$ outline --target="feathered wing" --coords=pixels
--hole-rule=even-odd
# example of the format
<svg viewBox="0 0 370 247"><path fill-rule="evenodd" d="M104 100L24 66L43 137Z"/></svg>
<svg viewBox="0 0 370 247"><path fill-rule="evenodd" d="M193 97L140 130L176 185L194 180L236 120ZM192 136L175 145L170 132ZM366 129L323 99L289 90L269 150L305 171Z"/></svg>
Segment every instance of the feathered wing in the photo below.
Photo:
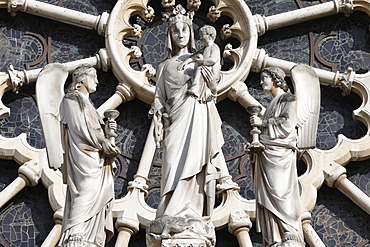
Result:
<svg viewBox="0 0 370 247"><path fill-rule="evenodd" d="M297 102L298 130L298 137L297 148L304 149L315 148L316 142L316 137L319 117L320 109L320 83L318 77L313 68L307 65L302 64L298 64L291 69L291 76L293 84Z"/></svg>
<svg viewBox="0 0 370 247"><path fill-rule="evenodd" d="M45 139L47 153L50 167L56 169L58 169L63 163L63 153L64 155L63 147L64 137L62 133L62 125L60 121L60 116L59 111L61 102L64 96L64 85L68 75L66 68L61 64L55 63L46 65L40 73L36 82L36 97L41 120L41 122Z"/></svg>

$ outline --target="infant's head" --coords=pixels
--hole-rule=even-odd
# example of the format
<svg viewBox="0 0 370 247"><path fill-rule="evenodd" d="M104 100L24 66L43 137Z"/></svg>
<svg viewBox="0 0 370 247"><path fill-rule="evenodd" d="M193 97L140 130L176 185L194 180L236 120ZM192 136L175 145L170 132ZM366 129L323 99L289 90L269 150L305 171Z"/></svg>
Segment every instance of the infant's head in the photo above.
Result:
<svg viewBox="0 0 370 247"><path fill-rule="evenodd" d="M199 31L199 34L201 38L207 35L211 37L213 41L215 40L216 36L216 29L212 26L208 25L204 25L206 26L201 27Z"/></svg>

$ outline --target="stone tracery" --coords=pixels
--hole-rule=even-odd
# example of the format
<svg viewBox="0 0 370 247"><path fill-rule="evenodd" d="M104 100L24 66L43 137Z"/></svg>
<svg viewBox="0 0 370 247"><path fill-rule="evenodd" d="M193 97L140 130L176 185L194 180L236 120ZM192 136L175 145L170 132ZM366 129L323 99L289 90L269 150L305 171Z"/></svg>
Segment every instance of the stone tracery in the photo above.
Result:
<svg viewBox="0 0 370 247"><path fill-rule="evenodd" d="M339 137L338 145L332 149L325 152L321 150L314 150L307 155L306 161L310 167L310 173L302 175L301 180L306 187L304 198L306 198L309 206L308 210L313 208L315 199L316 189L320 187L324 178L324 173L321 171L325 171L327 182L332 173L328 170L333 161L341 165L345 165L349 160L364 159L369 156L369 148L367 147L368 137L366 136L357 140L351 140L342 136ZM107 104L118 106L120 101L124 102L130 100L136 96L146 102L150 102L152 92L153 89L147 81L147 77L144 72L134 72L125 63L122 67L120 61L115 61L111 59L114 52L108 50L108 55L106 60L100 54L93 58L85 59L90 63L99 68L99 67L108 69L110 65L121 82L125 81L127 83L121 83L120 88L117 88L117 92ZM354 112L359 118L363 118L365 123L368 123L369 117L366 112L368 105L367 99L368 93L367 91L368 75L355 75L351 89L358 93L363 101L363 106ZM273 65L277 63L282 63L288 71L292 63L268 57L255 47L255 52L251 55L256 57L251 64L253 71L257 71L263 67L269 65ZM320 71L321 75L322 83L336 86L340 84L342 75L324 71ZM145 184L145 180L148 176L148 164L143 165L144 159L139 163L139 170L135 182L140 181ZM235 69L242 69L237 65L242 63L242 52L234 48L231 52L234 59ZM146 215L139 223L144 224L152 217L153 210L144 205L140 205L145 209L141 216ZM141 84L137 85L133 83L124 74L128 71L131 73L137 73L141 79ZM24 83L31 82L37 77L37 71L24 71ZM150 160L152 156L149 138L144 149L143 156L146 162ZM141 198L136 200L142 201L142 194L145 189L132 186L132 193ZM5 90L9 90L10 78L5 73L1 78L6 78L2 81ZM227 222L226 217L216 214L215 221L221 226ZM44 180L54 181L55 175L48 175L47 168L44 167ZM12 2L10 9L13 11L20 8L21 2ZM239 202L243 202L240 207L247 209L246 205L252 204L254 202L245 202L240 198L234 199ZM224 94L220 99L224 98L228 95L229 85L222 87ZM119 209L125 208L125 202L118 200ZM361 7L366 10L367 6L362 6L355 1L355 9ZM118 210L117 210L115 216L127 217ZM116 34L107 32L107 40ZM226 194L225 201L229 200L234 197ZM118 2L115 8L120 5L125 6L124 2ZM256 29L260 30L267 29L261 25ZM71 70L77 63L70 62ZM108 31L113 26L108 22ZM118 70L123 67L127 70L123 72ZM249 207L251 215L253 216L253 212L252 207ZM245 74L237 80L244 80ZM336 7L337 1L330 5ZM312 178L317 174L321 174L315 179ZM111 14L113 16L116 12L113 10ZM242 29L236 28L236 33ZM3 8L6 3L0 4ZM125 28L119 31L125 32ZM139 179L144 177L144 181ZM275 18L267 18L272 20ZM60 198L55 199L60 201ZM129 54L129 52L123 54Z"/></svg>

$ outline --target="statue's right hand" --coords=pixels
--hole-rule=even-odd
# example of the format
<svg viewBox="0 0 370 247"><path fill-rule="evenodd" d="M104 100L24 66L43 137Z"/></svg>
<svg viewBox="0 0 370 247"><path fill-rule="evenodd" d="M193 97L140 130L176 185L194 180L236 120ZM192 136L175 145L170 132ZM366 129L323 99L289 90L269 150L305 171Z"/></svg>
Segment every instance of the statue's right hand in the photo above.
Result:
<svg viewBox="0 0 370 247"><path fill-rule="evenodd" d="M158 148L159 148L163 139L163 124L161 122L157 122L155 125L154 130L154 135L157 149Z"/></svg>
<svg viewBox="0 0 370 247"><path fill-rule="evenodd" d="M154 124L154 137L156 145L156 148L159 148L163 139L163 128L162 117L157 115L155 115L153 116Z"/></svg>
<svg viewBox="0 0 370 247"><path fill-rule="evenodd" d="M182 63L178 65L177 70L180 71L184 70L186 65L188 64L186 62L182 62Z"/></svg>

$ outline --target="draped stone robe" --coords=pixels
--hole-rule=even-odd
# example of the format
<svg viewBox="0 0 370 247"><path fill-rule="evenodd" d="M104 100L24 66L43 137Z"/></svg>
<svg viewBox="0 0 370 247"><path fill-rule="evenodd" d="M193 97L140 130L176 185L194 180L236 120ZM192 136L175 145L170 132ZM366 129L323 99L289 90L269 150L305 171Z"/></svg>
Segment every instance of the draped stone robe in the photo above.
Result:
<svg viewBox="0 0 370 247"><path fill-rule="evenodd" d="M261 154L256 154L256 158L254 170L254 190L256 198L257 208L256 222L257 226L257 231L262 231L264 240L264 246L270 246L275 243L281 242L284 238L303 241L303 236L300 235L301 228L299 194L297 171L296 166L297 123L296 104L295 96L289 93L285 93L275 97L267 108L263 118L264 123L268 125L261 128L260 142L265 146L265 150Z"/></svg>
<svg viewBox="0 0 370 247"><path fill-rule="evenodd" d="M178 71L177 67L191 54L173 57L160 64L158 71L158 79L153 110L154 114L160 115L164 123L164 130L161 185L161 199L157 211L157 216L176 216L188 218L197 218L211 215L214 206L215 190L215 184L221 164L224 161L221 148L224 142L221 130L221 120L218 114L214 101L203 103L199 102L196 97L191 96L187 92L192 83L195 69L194 63L186 66L185 70Z"/></svg>
<svg viewBox="0 0 370 247"><path fill-rule="evenodd" d="M103 157L102 146L102 142L105 137L101 127L100 117L89 99L77 91L66 94L61 105L61 116L62 122L66 127L67 141L65 149L66 157L65 163L67 172L64 176L66 176L67 188L66 200L63 224L63 233L60 244L64 243L71 236L84 236L83 241L86 246L104 246L106 238L110 238L113 234L113 223L112 212L114 193L112 167L112 159Z"/></svg>

